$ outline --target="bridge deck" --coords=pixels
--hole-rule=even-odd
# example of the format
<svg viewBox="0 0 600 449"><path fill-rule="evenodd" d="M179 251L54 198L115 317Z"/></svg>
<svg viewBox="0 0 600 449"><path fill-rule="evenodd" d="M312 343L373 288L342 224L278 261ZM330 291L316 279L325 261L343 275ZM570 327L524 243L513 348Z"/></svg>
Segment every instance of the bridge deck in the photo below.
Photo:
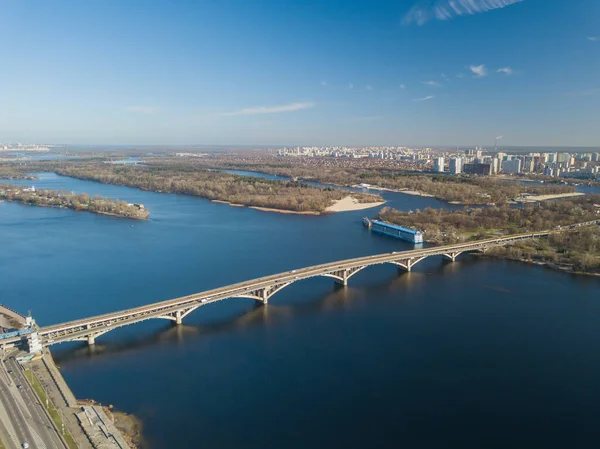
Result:
<svg viewBox="0 0 600 449"><path fill-rule="evenodd" d="M198 307L232 297L249 297L261 300L257 292L262 291L266 296L267 289L271 295L288 285L299 280L320 276L332 277L338 280L346 280L355 273L371 265L390 263L410 268L412 261L417 261L429 256L442 255L454 255L469 251L481 250L489 247L507 244L521 240L545 236L558 231L543 231L463 243L361 257L317 265L258 278L186 296L119 311L44 327L38 331L46 345L56 343L81 339L92 336L98 336L118 327L153 318L175 319L173 315L182 312L188 313ZM6 339L2 344L12 343L14 341Z"/></svg>

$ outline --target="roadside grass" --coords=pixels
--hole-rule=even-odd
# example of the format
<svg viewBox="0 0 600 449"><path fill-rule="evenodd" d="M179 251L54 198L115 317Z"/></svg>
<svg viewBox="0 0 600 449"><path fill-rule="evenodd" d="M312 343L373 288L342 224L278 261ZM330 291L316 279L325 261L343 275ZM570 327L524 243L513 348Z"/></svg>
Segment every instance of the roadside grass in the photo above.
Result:
<svg viewBox="0 0 600 449"><path fill-rule="evenodd" d="M41 402L44 406L58 429L62 429L62 419L58 411L48 397L46 392L33 372L27 368L25 371L25 375ZM71 434L65 426L63 434L62 435L70 449L79 449Z"/></svg>

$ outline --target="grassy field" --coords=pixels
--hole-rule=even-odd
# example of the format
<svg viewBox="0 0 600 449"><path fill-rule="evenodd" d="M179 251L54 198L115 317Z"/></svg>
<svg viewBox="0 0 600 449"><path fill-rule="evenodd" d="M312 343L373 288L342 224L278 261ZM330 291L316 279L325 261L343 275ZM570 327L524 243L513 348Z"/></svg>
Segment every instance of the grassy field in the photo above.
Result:
<svg viewBox="0 0 600 449"><path fill-rule="evenodd" d="M48 397L44 389L35 375L32 370L25 370L25 375L41 402L45 407L58 429L61 429L62 423L62 418L58 411ZM63 437L70 449L77 449L78 446L66 427L64 428Z"/></svg>

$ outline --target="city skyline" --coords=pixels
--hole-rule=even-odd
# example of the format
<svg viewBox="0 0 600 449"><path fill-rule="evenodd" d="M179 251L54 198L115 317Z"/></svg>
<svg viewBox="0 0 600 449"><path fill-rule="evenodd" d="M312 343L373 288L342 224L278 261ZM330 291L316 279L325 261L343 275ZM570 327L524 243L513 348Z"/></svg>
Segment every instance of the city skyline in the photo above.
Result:
<svg viewBox="0 0 600 449"><path fill-rule="evenodd" d="M50 6L29 1L4 3L0 29L4 62L0 77L3 106L0 110L0 141L76 144L237 145L344 145L493 146L495 137L502 135L501 146L598 146L600 113L600 31L594 18L600 14L600 5L593 0L544 2L540 0L438 0L431 2L406 0L373 5L365 2L292 3L231 1L226 4L180 3L176 8L166 2L155 2L150 9L142 2L87 4L65 1Z"/></svg>

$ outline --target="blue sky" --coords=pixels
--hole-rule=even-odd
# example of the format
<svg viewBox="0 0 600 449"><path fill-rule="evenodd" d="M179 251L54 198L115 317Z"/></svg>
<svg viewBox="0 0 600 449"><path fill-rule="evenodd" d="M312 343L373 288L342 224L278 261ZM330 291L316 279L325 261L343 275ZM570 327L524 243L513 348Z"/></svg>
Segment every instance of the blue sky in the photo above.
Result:
<svg viewBox="0 0 600 449"><path fill-rule="evenodd" d="M496 136L503 135L503 145L600 145L600 0L452 0L406 0L384 1L301 0L137 1L78 1L0 0L0 141L95 144L175 144L288 145L292 144L341 145L492 145Z"/></svg>

